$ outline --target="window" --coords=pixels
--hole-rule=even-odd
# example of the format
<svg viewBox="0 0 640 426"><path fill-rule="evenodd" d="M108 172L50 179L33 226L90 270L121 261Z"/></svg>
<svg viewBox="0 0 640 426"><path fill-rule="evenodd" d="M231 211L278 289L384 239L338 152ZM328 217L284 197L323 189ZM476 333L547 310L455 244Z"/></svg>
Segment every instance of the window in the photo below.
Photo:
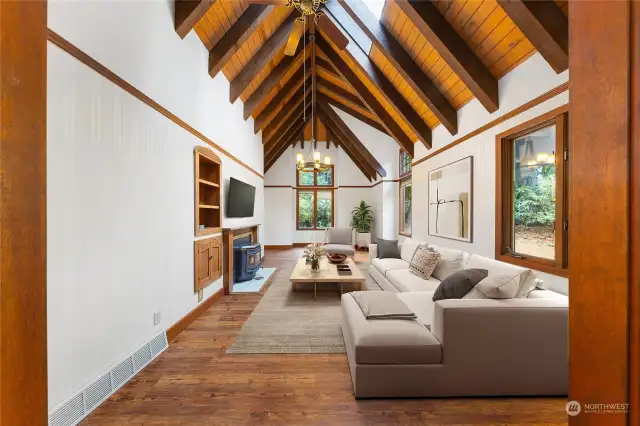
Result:
<svg viewBox="0 0 640 426"><path fill-rule="evenodd" d="M401 149L400 152L400 164L399 162L400 177L406 176L410 174L411 173L412 161L412 157L405 151Z"/></svg>
<svg viewBox="0 0 640 426"><path fill-rule="evenodd" d="M298 188L296 196L297 212L297 230L307 230L324 229L333 226L334 220L333 188L334 176L334 170L332 165L326 172L316 172L296 171L297 175L297 184Z"/></svg>
<svg viewBox="0 0 640 426"><path fill-rule="evenodd" d="M568 276L567 235L568 224L566 216L567 182L568 114L566 105L497 136L496 229L496 259L562 276Z"/></svg>
<svg viewBox="0 0 640 426"><path fill-rule="evenodd" d="M411 236L412 210L412 187L411 180L405 180L400 182L400 234L406 236Z"/></svg>

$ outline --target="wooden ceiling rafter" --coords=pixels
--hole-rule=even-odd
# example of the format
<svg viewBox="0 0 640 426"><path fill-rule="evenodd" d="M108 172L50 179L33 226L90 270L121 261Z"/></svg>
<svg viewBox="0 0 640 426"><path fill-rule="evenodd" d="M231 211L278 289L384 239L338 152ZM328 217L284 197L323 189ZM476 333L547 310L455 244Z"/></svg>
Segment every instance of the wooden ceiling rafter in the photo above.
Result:
<svg viewBox="0 0 640 426"><path fill-rule="evenodd" d="M366 147L349 127L327 103L322 103L320 106L323 118L331 125L334 133L341 133L344 137L357 152L361 153L365 160L374 167L375 171L382 177L386 177L386 171Z"/></svg>
<svg viewBox="0 0 640 426"><path fill-rule="evenodd" d="M372 86L376 88L382 97L399 116L404 123L414 132L416 136L427 148L431 149L431 129L409 103L406 99L388 79L369 57L368 53L371 49L372 43L370 39L340 5L333 9L339 11L336 17L331 10L325 8L325 14L338 25L343 28L350 42L343 51ZM326 49L322 49L326 55Z"/></svg>
<svg viewBox="0 0 640 426"><path fill-rule="evenodd" d="M300 92L296 94L287 102L273 119L269 123L262 132L263 136L263 141L271 139L284 122L288 120L294 110L305 100L305 102L311 91L311 87L308 87L305 93Z"/></svg>
<svg viewBox="0 0 640 426"><path fill-rule="evenodd" d="M317 45L329 59L333 66L340 74L354 89L365 105L375 114L382 125L387 131L390 136L397 142L400 147L408 152L413 156L414 152L414 141L411 140L396 121L392 117L386 109L370 91L349 66L333 49L327 41L319 35L316 40Z"/></svg>
<svg viewBox="0 0 640 426"><path fill-rule="evenodd" d="M296 16L295 14L291 13L264 44L260 48L247 64L231 82L229 99L231 103L234 103L246 88L267 65L272 59L278 50L282 48L287 41Z"/></svg>
<svg viewBox="0 0 640 426"><path fill-rule="evenodd" d="M216 0L174 0L174 26L177 33L183 40L198 22L216 2Z"/></svg>
<svg viewBox="0 0 640 426"><path fill-rule="evenodd" d="M395 2L420 32L441 56L444 60L466 85L489 113L495 112L499 106L498 81L490 72L462 38L453 28L431 1L413 0L405 0Z"/></svg>
<svg viewBox="0 0 640 426"><path fill-rule="evenodd" d="M243 109L243 118L246 120L253 114L256 109L265 99L269 94L278 84L282 84L282 79L293 69L301 64L304 54L304 47L301 43L298 47L298 52L295 57L287 56L274 68L256 90L251 95L244 104Z"/></svg>
<svg viewBox="0 0 640 426"><path fill-rule="evenodd" d="M395 38L373 14L361 0L329 0L326 5L329 10L334 11L341 6L382 53L403 78L419 98L425 104L452 135L456 134L458 130L457 117L457 112L444 95L435 84L418 66Z"/></svg>
<svg viewBox="0 0 640 426"><path fill-rule="evenodd" d="M498 2L517 26L554 70L557 74L568 69L569 63L568 19L560 7L552 1L497 0Z"/></svg>
<svg viewBox="0 0 640 426"><path fill-rule="evenodd" d="M349 106L337 100L327 96L324 98L325 102L338 108L357 119L381 132L388 135L387 131L381 124L374 120L349 107ZM323 96L319 97L323 99Z"/></svg>
<svg viewBox="0 0 640 426"><path fill-rule="evenodd" d="M242 13L238 19L209 52L209 73L212 78L217 75L231 58L236 51L249 39L254 32L273 11L275 6L271 6L256 4L252 4Z"/></svg>
<svg viewBox="0 0 640 426"><path fill-rule="evenodd" d="M284 85L275 97L268 102L267 106L254 118L254 133L256 134L266 126L271 118L284 106L284 102L290 97L294 96L293 90L299 90L305 80L308 80L308 76L304 80L304 70L301 66L288 81Z"/></svg>

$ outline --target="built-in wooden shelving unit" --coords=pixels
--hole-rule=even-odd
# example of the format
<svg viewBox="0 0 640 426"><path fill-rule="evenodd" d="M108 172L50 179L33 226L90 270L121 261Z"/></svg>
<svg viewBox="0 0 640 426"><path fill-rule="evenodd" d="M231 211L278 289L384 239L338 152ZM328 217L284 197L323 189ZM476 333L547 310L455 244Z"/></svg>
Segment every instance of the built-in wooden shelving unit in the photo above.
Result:
<svg viewBox="0 0 640 426"><path fill-rule="evenodd" d="M195 163L195 235L198 236L212 234L221 232L222 218L222 213L220 208L221 196L221 183L222 175L220 158L211 150L203 147L196 147L194 151Z"/></svg>

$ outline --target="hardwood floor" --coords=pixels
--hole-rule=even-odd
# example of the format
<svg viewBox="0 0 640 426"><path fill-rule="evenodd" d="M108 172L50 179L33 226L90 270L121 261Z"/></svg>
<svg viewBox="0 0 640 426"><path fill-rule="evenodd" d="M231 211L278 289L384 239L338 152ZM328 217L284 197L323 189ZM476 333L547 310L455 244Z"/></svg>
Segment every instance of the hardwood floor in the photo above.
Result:
<svg viewBox="0 0 640 426"><path fill-rule="evenodd" d="M81 425L256 425L260 424L297 425L371 425L538 424L554 425L567 424L564 398L499 398L354 400L346 356L342 354L318 355L270 355L224 354L260 299L261 295L232 295L223 297L172 342L169 349L87 418ZM278 267L294 262L300 255L303 249L267 250L265 266ZM366 253L358 253L357 260L366 260Z"/></svg>

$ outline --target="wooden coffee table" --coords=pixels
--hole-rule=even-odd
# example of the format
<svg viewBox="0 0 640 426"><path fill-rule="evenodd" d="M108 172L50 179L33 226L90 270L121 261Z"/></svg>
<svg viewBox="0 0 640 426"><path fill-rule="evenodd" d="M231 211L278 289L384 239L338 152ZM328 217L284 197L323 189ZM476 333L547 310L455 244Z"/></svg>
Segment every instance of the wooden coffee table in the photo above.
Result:
<svg viewBox="0 0 640 426"><path fill-rule="evenodd" d="M297 263L291 275L290 280L292 284L292 291L296 291L298 283L314 283L314 298L316 297L317 289L317 283L335 283L339 285L340 293L343 294L343 283L352 283L357 290L362 290L366 278L352 259L348 258L342 264L348 265L352 271L352 275L339 275L337 269L336 265L330 263L327 258L320 259L320 269L317 271L312 271L310 265L306 264L303 257Z"/></svg>

